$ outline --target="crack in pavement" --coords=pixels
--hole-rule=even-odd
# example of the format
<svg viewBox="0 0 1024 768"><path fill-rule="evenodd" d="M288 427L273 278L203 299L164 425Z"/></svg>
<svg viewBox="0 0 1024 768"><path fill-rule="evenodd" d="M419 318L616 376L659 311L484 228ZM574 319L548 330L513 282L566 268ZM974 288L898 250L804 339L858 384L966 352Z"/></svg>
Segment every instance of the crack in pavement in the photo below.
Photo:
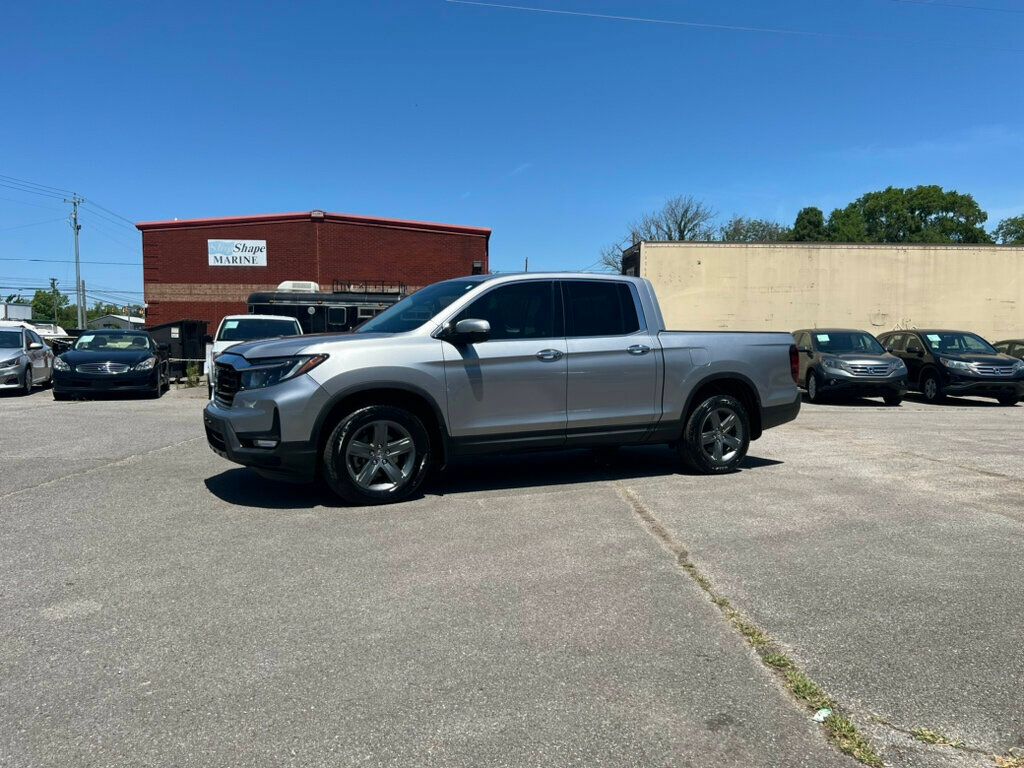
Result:
<svg viewBox="0 0 1024 768"><path fill-rule="evenodd" d="M1 500L23 493L52 485L70 479L79 477L111 467L128 464L153 454L178 447L196 441L205 440L205 436L197 436L174 443L159 447L118 459L96 466L59 476L34 485L9 491L0 495Z"/></svg>

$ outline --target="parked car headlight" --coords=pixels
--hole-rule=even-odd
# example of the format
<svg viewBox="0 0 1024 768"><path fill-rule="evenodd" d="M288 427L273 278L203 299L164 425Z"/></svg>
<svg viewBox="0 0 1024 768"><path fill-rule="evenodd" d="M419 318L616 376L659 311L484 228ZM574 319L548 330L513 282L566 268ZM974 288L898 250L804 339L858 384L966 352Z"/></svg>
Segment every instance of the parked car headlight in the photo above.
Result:
<svg viewBox="0 0 1024 768"><path fill-rule="evenodd" d="M0 368L4 368L16 365L20 359L19 357L16 357L0 362Z"/></svg>
<svg viewBox="0 0 1024 768"><path fill-rule="evenodd" d="M1016 376L1016 374L1024 373L1024 360L1019 360L1014 364L1013 368L1013 372Z"/></svg>
<svg viewBox="0 0 1024 768"><path fill-rule="evenodd" d="M973 365L967 362L945 358L940 358L940 362L945 366L953 370L957 370L969 372L973 372Z"/></svg>
<svg viewBox="0 0 1024 768"><path fill-rule="evenodd" d="M906 366L904 362L899 359L890 362L889 367L890 371L894 372L898 371L902 371L906 370Z"/></svg>
<svg viewBox="0 0 1024 768"><path fill-rule="evenodd" d="M132 370L139 371L143 371L152 370L158 361L156 357L149 357L134 366Z"/></svg>
<svg viewBox="0 0 1024 768"><path fill-rule="evenodd" d="M834 358L824 357L822 359L822 363L825 368L836 370L848 370L848 367L846 363L838 359Z"/></svg>
<svg viewBox="0 0 1024 768"><path fill-rule="evenodd" d="M60 357L56 357L53 362L53 366L55 370L60 371L66 372L72 370L71 366Z"/></svg>
<svg viewBox="0 0 1024 768"><path fill-rule="evenodd" d="M258 360L254 360L251 368L239 371L241 379L241 389L248 390L268 387L307 373L325 361L329 355L321 354L319 355L304 355L287 358L274 358Z"/></svg>

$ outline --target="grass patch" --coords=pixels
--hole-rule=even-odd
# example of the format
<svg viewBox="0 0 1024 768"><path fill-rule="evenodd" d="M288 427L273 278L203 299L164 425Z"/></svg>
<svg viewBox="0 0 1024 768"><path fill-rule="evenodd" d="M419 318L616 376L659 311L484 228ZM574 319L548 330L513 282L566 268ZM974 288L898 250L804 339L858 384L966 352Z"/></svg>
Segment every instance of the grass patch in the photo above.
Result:
<svg viewBox="0 0 1024 768"><path fill-rule="evenodd" d="M1005 756L994 756L993 759L997 768L1024 768L1024 755L1011 755L1013 754Z"/></svg>
<svg viewBox="0 0 1024 768"><path fill-rule="evenodd" d="M951 739L940 733L926 728L913 728L910 733L913 738L921 742L932 745L937 745L955 747L959 747L963 746L963 742L958 740Z"/></svg>

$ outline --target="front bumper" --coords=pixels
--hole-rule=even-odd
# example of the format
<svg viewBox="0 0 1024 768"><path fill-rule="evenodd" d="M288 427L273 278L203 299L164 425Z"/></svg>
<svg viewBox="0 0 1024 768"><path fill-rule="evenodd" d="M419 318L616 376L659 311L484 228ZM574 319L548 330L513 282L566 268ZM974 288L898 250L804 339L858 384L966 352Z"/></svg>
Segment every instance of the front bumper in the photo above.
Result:
<svg viewBox="0 0 1024 768"><path fill-rule="evenodd" d="M95 394L108 392L115 393L141 393L152 392L156 388L159 374L158 366L148 371L130 371L118 374L88 374L76 371L54 371L53 379L54 391L59 394Z"/></svg>
<svg viewBox="0 0 1024 768"><path fill-rule="evenodd" d="M823 367L820 371L820 380L819 389L822 393L855 395L863 397L884 396L903 396L907 391L907 376L905 372L897 373L888 376L872 377L851 375L845 372L837 372Z"/></svg>
<svg viewBox="0 0 1024 768"><path fill-rule="evenodd" d="M1020 398L1024 398L1024 379L1017 378L991 377L993 378L952 376L947 375L947 380L944 385L944 393L951 395L971 395L993 397L1000 397L1014 395Z"/></svg>
<svg viewBox="0 0 1024 768"><path fill-rule="evenodd" d="M24 380L25 366L19 365L12 366L0 369L0 389L20 389L24 384Z"/></svg>
<svg viewBox="0 0 1024 768"><path fill-rule="evenodd" d="M316 477L318 453L315 426L317 417L326 406L329 398L325 390L306 375L269 388L238 392L229 406L212 399L205 407L203 417L208 444L215 453L231 461L254 469L262 475L276 479L304 482L312 481ZM256 441L273 441L273 447L260 447Z"/></svg>

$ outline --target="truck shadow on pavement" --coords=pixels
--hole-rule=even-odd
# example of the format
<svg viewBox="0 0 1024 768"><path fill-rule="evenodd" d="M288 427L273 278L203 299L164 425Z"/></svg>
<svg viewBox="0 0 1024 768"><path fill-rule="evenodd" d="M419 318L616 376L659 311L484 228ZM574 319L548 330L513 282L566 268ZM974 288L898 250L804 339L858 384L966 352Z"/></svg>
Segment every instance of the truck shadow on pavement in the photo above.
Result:
<svg viewBox="0 0 1024 768"><path fill-rule="evenodd" d="M450 465L426 483L422 495L437 496L493 490L510 490L691 474L683 468L675 451L657 446L622 448L610 458L599 458L587 450L530 453L462 459ZM300 485L266 479L249 470L239 467L208 478L204 482L208 490L222 501L236 506L269 509L299 509L319 506L340 507L344 505L321 484ZM781 461L747 456L739 467L741 472L781 465Z"/></svg>

